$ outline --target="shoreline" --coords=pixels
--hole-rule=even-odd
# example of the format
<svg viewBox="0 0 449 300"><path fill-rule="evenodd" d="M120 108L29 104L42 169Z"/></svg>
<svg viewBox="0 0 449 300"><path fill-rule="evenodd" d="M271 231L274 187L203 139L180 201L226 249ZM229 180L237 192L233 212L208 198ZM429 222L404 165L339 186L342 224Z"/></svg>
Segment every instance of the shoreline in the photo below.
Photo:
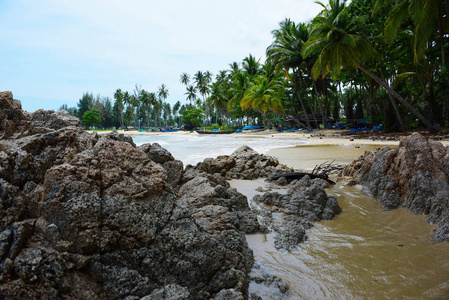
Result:
<svg viewBox="0 0 449 300"><path fill-rule="evenodd" d="M259 138L292 139L307 140L306 145L368 145L391 146L397 146L401 137L409 135L413 132L402 133L382 134L359 134L351 134L346 130L318 130L311 133L298 131L294 132L278 132L274 130L265 130L267 131L255 132L250 132L236 133L226 136L231 136L235 138ZM200 135L195 132L184 131L172 132L139 132L134 130L130 131L121 130L117 130L117 132L132 136L165 136ZM432 140L441 142L445 146L449 146L449 138L446 136L427 136ZM106 134L112 132L113 130L107 131L88 131L91 132L96 132L99 134Z"/></svg>

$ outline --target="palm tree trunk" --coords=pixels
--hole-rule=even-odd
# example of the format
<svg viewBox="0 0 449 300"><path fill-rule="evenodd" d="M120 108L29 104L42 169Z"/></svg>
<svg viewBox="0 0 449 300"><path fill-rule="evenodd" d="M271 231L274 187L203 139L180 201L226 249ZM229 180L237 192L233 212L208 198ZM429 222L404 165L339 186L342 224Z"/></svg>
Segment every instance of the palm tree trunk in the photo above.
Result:
<svg viewBox="0 0 449 300"><path fill-rule="evenodd" d="M385 88L388 92L402 104L425 125L426 125L429 130L431 131L435 131L436 129L434 125L433 125L423 116L409 103L401 96L383 81L373 73L364 67L360 64L359 63L358 67L361 71L365 72L368 75L380 85Z"/></svg>
<svg viewBox="0 0 449 300"><path fill-rule="evenodd" d="M306 118L306 122L308 127L308 129L311 129L312 128L310 123L308 115L304 105L303 101L301 97L301 92L302 90L296 73L295 72L293 79L294 77L294 82L297 93L297 95L301 105L301 107L304 113Z"/></svg>
<svg viewBox="0 0 449 300"><path fill-rule="evenodd" d="M400 124L400 130L403 131L405 130L405 126L403 122L403 120L400 114L396 104L391 94L389 92L388 94L389 98L395 112L397 118ZM381 72L382 80L385 81L385 78L383 70L381 68Z"/></svg>

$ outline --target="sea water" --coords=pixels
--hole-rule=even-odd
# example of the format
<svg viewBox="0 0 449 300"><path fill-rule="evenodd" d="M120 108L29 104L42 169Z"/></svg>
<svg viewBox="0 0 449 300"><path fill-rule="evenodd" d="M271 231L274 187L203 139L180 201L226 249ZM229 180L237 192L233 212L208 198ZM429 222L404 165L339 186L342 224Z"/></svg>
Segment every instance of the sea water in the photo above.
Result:
<svg viewBox="0 0 449 300"><path fill-rule="evenodd" d="M425 222L426 217L414 215L405 209L384 211L376 200L363 194L357 187L336 185L328 189L327 193L336 197L344 211L333 220L317 222L308 232L309 239L299 245L297 250L289 252L275 249L272 234L256 234L247 236L248 245L253 249L256 261L273 274L281 278L289 284L290 288L287 299L449 299L449 243L432 243L435 227ZM256 138L240 136L162 135L134 136L133 140L138 145L146 143L158 143L169 151L186 165L203 161L207 157L216 157L220 155L229 155L244 144L261 153L280 157L280 162L296 168L309 169L315 165L333 158L342 159L346 163L350 161L349 155L354 158L377 146L362 146L357 148L345 146L307 146L308 142L306 138L271 138L271 135ZM264 184L263 180L254 181L232 180L231 184L250 199L256 193L255 188ZM277 150L286 147L296 147L286 150Z"/></svg>
<svg viewBox="0 0 449 300"><path fill-rule="evenodd" d="M273 149L279 148L290 147L307 144L307 139L289 138L274 138L270 135L258 137L246 137L242 135L235 136L233 135L201 135L195 134L173 135L137 135L132 137L137 146L147 143L157 143L166 149L177 159L182 161L185 165L189 164L196 165L196 163L201 162L206 158L214 158L220 155L230 155L236 150L242 146L246 145L259 153L264 154Z"/></svg>

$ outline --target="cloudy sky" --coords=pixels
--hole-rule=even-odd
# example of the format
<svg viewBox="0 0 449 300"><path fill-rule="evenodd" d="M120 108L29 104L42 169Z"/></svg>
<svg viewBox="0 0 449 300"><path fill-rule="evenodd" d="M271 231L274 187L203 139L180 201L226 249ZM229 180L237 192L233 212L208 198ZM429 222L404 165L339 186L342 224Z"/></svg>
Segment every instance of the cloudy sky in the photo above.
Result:
<svg viewBox="0 0 449 300"><path fill-rule="evenodd" d="M84 92L111 97L117 88L132 92L136 83L147 91L156 92L161 83L169 87L168 102L174 103L178 100L185 104L185 88L179 81L180 74L186 72L191 75L199 71L210 71L215 76L219 70L228 69L228 65L235 61L240 63L250 53L263 62L266 47L272 42L271 30L278 28L279 22L286 18L299 22L308 22L323 8L311 0L192 0L188 1L172 0L159 1L151 0L38 0L0 0L0 91L8 90L13 92L15 98L21 100L24 110L33 111L40 108L57 110L63 103L74 107Z"/></svg>

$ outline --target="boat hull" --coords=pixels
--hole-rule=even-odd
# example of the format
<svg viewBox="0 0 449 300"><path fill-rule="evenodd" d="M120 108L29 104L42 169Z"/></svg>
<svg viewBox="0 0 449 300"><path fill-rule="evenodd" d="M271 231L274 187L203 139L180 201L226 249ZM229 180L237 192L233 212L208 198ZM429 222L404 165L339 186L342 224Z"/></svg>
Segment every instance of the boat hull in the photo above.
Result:
<svg viewBox="0 0 449 300"><path fill-rule="evenodd" d="M211 131L207 131L197 130L196 132L199 134L230 134L234 132L235 131L217 131L215 132Z"/></svg>

